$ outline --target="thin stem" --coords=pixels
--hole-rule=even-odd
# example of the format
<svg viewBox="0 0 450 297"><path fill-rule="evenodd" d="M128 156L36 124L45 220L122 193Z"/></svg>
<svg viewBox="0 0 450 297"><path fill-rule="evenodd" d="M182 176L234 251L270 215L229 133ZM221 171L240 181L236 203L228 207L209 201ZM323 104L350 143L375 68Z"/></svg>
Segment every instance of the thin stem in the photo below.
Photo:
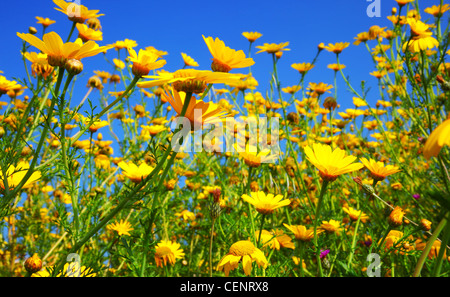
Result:
<svg viewBox="0 0 450 297"><path fill-rule="evenodd" d="M76 26L76 22L74 21L72 24L72 26L70 32L66 41L67 42L69 42L72 35Z"/></svg>
<svg viewBox="0 0 450 297"><path fill-rule="evenodd" d="M37 163L38 157L45 141L51 122L53 115L54 107L57 101L58 97L59 90L64 74L65 69L59 66L58 71L58 76L54 91L53 98L52 98L47 117L47 123L44 127L43 131L42 131L40 140L36 149L33 156L30 166L27 172L21 181L14 189L14 190L9 192L5 200L9 202L10 197L15 197L25 184L31 176L34 171L35 167Z"/></svg>
<svg viewBox="0 0 450 297"><path fill-rule="evenodd" d="M443 235L441 247L438 254L437 259L432 275L435 277L439 277L439 276L441 269L444 255L446 250L446 246L445 246L448 242L450 238L450 224L448 221L447 223L444 232L444 237Z"/></svg>
<svg viewBox="0 0 450 297"><path fill-rule="evenodd" d="M424 264L432 247L440 232L441 232L448 222L448 218L447 218L450 212L447 212L446 214L439 223L435 230L428 240L416 265L414 272L412 276L417 278L420 274ZM445 246L440 247L445 249Z"/></svg>
<svg viewBox="0 0 450 297"><path fill-rule="evenodd" d="M262 214L261 221L261 223L259 233L257 242L257 246L259 246L261 238L262 230L263 230L263 226L266 215L264 214Z"/></svg>
<svg viewBox="0 0 450 297"><path fill-rule="evenodd" d="M215 218L213 218L212 221L211 229L210 233L210 237L209 254L209 272L211 278L212 276L212 250L213 242L214 230Z"/></svg>
<svg viewBox="0 0 450 297"><path fill-rule="evenodd" d="M320 194L318 201L317 207L316 208L314 224L314 242L316 253L317 263L319 267L319 272L321 277L323 276L323 272L321 263L320 254L318 247L318 244L317 239L318 241L317 227L319 219L320 212L322 205L323 199L329 182L325 179L323 179Z"/></svg>

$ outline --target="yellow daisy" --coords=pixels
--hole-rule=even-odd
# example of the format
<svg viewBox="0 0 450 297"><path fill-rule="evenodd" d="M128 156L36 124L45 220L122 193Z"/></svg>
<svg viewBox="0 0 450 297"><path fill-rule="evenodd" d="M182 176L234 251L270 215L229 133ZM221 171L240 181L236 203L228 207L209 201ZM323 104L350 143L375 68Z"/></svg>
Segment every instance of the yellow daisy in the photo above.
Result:
<svg viewBox="0 0 450 297"><path fill-rule="evenodd" d="M217 268L218 271L224 270L226 276L228 276L230 271L238 268L239 263L242 263L245 275L250 276L252 268L252 263L256 262L259 267L263 267L264 269L268 266L268 262L262 251L254 246L250 241L244 240L235 243L230 247L229 251L219 262Z"/></svg>
<svg viewBox="0 0 450 297"><path fill-rule="evenodd" d="M152 172L154 168L143 161L139 166L131 162L120 161L117 165L123 170L123 174L127 177L133 182L135 183L139 183L144 179Z"/></svg>
<svg viewBox="0 0 450 297"><path fill-rule="evenodd" d="M343 207L343 211L348 214L351 220L353 221L357 221L360 216L360 221L364 223L369 219L368 215L361 211L362 210L357 210L351 207Z"/></svg>
<svg viewBox="0 0 450 297"><path fill-rule="evenodd" d="M3 171L0 167L0 191L5 189L7 183L9 190L13 190L17 185L19 185L29 170L29 164L21 160L16 166L10 165L6 171L6 180L3 174ZM32 184L41 178L41 171L34 171L30 176L21 189L25 189L32 186Z"/></svg>
<svg viewBox="0 0 450 297"><path fill-rule="evenodd" d="M263 249L266 245L267 246L271 249L281 250L280 249L281 247L293 249L295 249L295 246L293 242L292 243L292 238L290 237L281 230L277 229L278 230L267 231L269 230L262 230L261 233L261 237L260 241ZM255 231L255 238L258 238L259 234L259 231Z"/></svg>
<svg viewBox="0 0 450 297"><path fill-rule="evenodd" d="M333 181L340 175L351 172L356 171L360 169L364 166L362 163L353 163L357 158L353 156L347 156L345 151L337 147L332 151L331 146L323 144L318 143L314 143L312 147L308 146L305 147L305 153L308 159L319 171L319 175L324 179L329 181Z"/></svg>
<svg viewBox="0 0 450 297"><path fill-rule="evenodd" d="M213 61L211 65L211 69L215 72L228 72L233 69L239 68L243 68L251 66L255 63L252 58L247 58L242 50L237 51L226 46L224 42L218 38L206 37L202 35L203 38L210 52L213 57Z"/></svg>
<svg viewBox="0 0 450 297"><path fill-rule="evenodd" d="M227 116L228 112L217 104L213 102L205 102L201 100L197 100L194 95L190 99L189 104L186 110L184 117L190 121L192 131L199 129L205 124L212 124L217 123L223 120L223 118ZM167 100L174 109L177 114L180 115L186 98L186 93L181 91L179 92L173 88L167 88L161 95L162 100Z"/></svg>
<svg viewBox="0 0 450 297"><path fill-rule="evenodd" d="M258 32L243 32L242 35L251 43L252 43L262 36L262 34Z"/></svg>
<svg viewBox="0 0 450 297"><path fill-rule="evenodd" d="M267 163L272 162L279 156L276 154L271 154L271 150L267 148L259 151L257 147L248 143L246 145L244 149L237 143L233 144L234 149L238 152L239 156L244 160L245 164L251 167L259 167L263 163Z"/></svg>
<svg viewBox="0 0 450 297"><path fill-rule="evenodd" d="M80 5L74 2L67 2L63 0L53 0L53 2L59 7L55 8L55 9L67 15L70 20L77 23L85 23L86 20L93 18L97 18L105 14L98 14L99 10L90 10L86 7L84 5Z"/></svg>
<svg viewBox="0 0 450 297"><path fill-rule="evenodd" d="M284 196L280 194L276 195L270 193L266 195L262 190L257 192L251 192L250 196L244 193L241 197L243 200L255 206L257 211L262 214L270 214L276 209L290 204L290 199L284 199Z"/></svg>
<svg viewBox="0 0 450 297"><path fill-rule="evenodd" d="M283 223L284 226L292 232L293 232L296 239L305 242L307 242L314 238L314 229L315 228L311 227L307 229L306 226L300 225L290 225ZM318 235L324 231L322 230L317 228L316 233Z"/></svg>
<svg viewBox="0 0 450 297"><path fill-rule="evenodd" d="M90 40L97 41L101 41L103 40L103 36L102 31L89 28L86 24L82 24L78 23L77 22L76 27L79 33L78 32L78 37L84 42L86 42Z"/></svg>
<svg viewBox="0 0 450 297"><path fill-rule="evenodd" d="M370 172L373 179L377 181L380 181L384 179L388 176L401 171L397 166L391 165L387 165L385 166L383 162L379 161L376 161L372 159L369 160L365 158L360 158L360 160L364 165Z"/></svg>
<svg viewBox="0 0 450 297"><path fill-rule="evenodd" d="M148 78L152 80L139 82L137 83L138 87L145 88L150 88L156 86L161 86L167 84L172 84L173 88L178 91L189 92L199 94L203 92L208 84L236 82L241 79L242 75L240 74L233 74L221 72L214 72L205 70L187 69L181 69L172 73L168 72L161 72L156 75L143 76L144 78Z"/></svg>
<svg viewBox="0 0 450 297"><path fill-rule="evenodd" d="M119 236L124 235L130 235L129 231L131 231L135 229L131 227L131 223L122 219L120 222L116 222L107 226L107 229L112 230L117 232Z"/></svg>
<svg viewBox="0 0 450 297"><path fill-rule="evenodd" d="M189 56L185 53L182 52L181 55L183 59L185 66L197 67L199 66L198 62L196 62L193 58Z"/></svg>
<svg viewBox="0 0 450 297"><path fill-rule="evenodd" d="M43 24L41 25L45 28L55 23L57 21L52 20L48 18L44 18L42 17L36 16L37 22L37 24Z"/></svg>
<svg viewBox="0 0 450 297"><path fill-rule="evenodd" d="M172 241L166 240L161 240L155 248L155 255L154 257L157 267L162 267L167 265L167 263L174 265L177 259L182 259L185 255L183 249L180 249L180 244Z"/></svg>
<svg viewBox="0 0 450 297"><path fill-rule="evenodd" d="M285 47L289 45L289 42L285 42L283 43L278 44L274 43L265 43L261 46L257 46L255 47L261 50L256 53L258 53L265 52L271 54L269 53L274 54L281 51L288 51L291 49L285 48Z"/></svg>
<svg viewBox="0 0 450 297"><path fill-rule="evenodd" d="M141 77L148 74L151 70L158 69L162 67L166 64L166 60L158 60L160 57L153 52L145 50L140 49L138 55L135 50L131 48L128 48L129 60L133 63L132 68L132 73L136 76Z"/></svg>
<svg viewBox="0 0 450 297"><path fill-rule="evenodd" d="M411 31L411 39L404 43L402 50L404 51L408 50L413 53L427 50L427 49L431 49L435 47L439 47L439 42L433 37L428 25L420 21L413 18L407 18L407 22L410 27Z"/></svg>
<svg viewBox="0 0 450 297"><path fill-rule="evenodd" d="M447 119L434 129L428 138L424 146L423 150L423 154L426 159L430 159L432 157L436 157L444 145L450 146L450 119Z"/></svg>
<svg viewBox="0 0 450 297"><path fill-rule="evenodd" d="M59 35L54 32L49 32L44 35L42 40L35 36L29 33L17 33L17 36L24 40L44 53L48 55L48 61L51 66L56 66L63 67L65 63L68 59L73 59L80 60L83 58L94 56L111 48L113 46L100 46L94 41L90 41L83 43L81 39L78 38L75 42L68 42L64 43Z"/></svg>

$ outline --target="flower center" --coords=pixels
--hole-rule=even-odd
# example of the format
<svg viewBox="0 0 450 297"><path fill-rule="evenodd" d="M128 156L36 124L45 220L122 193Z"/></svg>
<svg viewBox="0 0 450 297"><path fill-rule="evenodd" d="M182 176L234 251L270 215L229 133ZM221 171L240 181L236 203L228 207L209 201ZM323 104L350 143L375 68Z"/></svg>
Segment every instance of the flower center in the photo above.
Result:
<svg viewBox="0 0 450 297"><path fill-rule="evenodd" d="M159 247L155 253L155 256L159 257L163 257L171 253L172 252L170 248L165 246L161 247Z"/></svg>
<svg viewBox="0 0 450 297"><path fill-rule="evenodd" d="M241 256L248 255L252 254L255 250L255 247L251 242L247 241L239 241L235 243L230 247L230 253L236 256Z"/></svg>
<svg viewBox="0 0 450 297"><path fill-rule="evenodd" d="M211 65L211 69L215 72L223 72L228 73L232 68L226 64L214 58L212 63Z"/></svg>

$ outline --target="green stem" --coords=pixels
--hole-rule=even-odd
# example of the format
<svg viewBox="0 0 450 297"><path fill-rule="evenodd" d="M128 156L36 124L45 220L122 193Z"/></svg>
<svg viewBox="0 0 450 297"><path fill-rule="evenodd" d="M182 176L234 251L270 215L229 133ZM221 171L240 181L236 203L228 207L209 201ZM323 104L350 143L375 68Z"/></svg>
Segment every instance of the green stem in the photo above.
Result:
<svg viewBox="0 0 450 297"><path fill-rule="evenodd" d="M49 128L50 128L51 120L53 116L54 107L58 99L58 95L61 84L64 74L65 69L59 66L58 71L58 76L53 95L49 109L47 117L47 123L44 127L43 131L42 131L40 140L37 147L35 151L29 168L27 172L19 184L15 187L13 191L10 191L4 201L10 201L11 197L15 197L25 184L28 180L34 171L35 167L37 163L38 157L45 141Z"/></svg>
<svg viewBox="0 0 450 297"><path fill-rule="evenodd" d="M303 242L300 240L298 240L299 253L299 257L300 273L300 277L303 277L304 275L302 261L303 263Z"/></svg>
<svg viewBox="0 0 450 297"><path fill-rule="evenodd" d="M362 214L362 211L361 211L356 223L355 229L353 234L352 243L350 251L350 254L347 265L347 268L350 268L352 261L355 249L356 241L356 237L359 226L361 214Z"/></svg>
<svg viewBox="0 0 450 297"><path fill-rule="evenodd" d="M67 42L69 42L72 35L76 26L76 22L73 22L72 25L69 35L66 41Z"/></svg>
<svg viewBox="0 0 450 297"><path fill-rule="evenodd" d="M261 238L261 236L263 228L264 221L266 216L265 214L261 214L262 218L261 216L261 222L258 238L257 243L257 247L259 246Z"/></svg>
<svg viewBox="0 0 450 297"><path fill-rule="evenodd" d="M414 272L412 276L414 277L418 277L419 276L424 264L433 245L439 234L447 224L448 220L447 216L448 216L450 212L447 212L436 228L433 233L428 240L424 249L416 265ZM440 247L445 249L445 246Z"/></svg>
<svg viewBox="0 0 450 297"><path fill-rule="evenodd" d="M79 223L78 214L78 201L75 196L73 191L74 183L73 176L68 163L66 150L65 127L64 115L65 105L65 95L69 85L72 80L74 76L73 74L69 74L67 78L61 95L60 104L60 129L61 137L60 135L61 149L61 153L65 172L68 179L70 183L70 186L69 184L73 212L75 227L75 239L79 238L78 237Z"/></svg>
<svg viewBox="0 0 450 297"><path fill-rule="evenodd" d="M213 242L214 228L215 220L213 217L212 222L210 234L210 238L209 253L209 272L211 278L212 276L212 266L213 268L212 261L212 250Z"/></svg>
<svg viewBox="0 0 450 297"><path fill-rule="evenodd" d="M446 246L449 241L450 237L450 224L448 221L447 223L444 231L444 235L442 239L441 246L434 269L432 275L435 277L439 277L439 276L441 269L444 255L446 250Z"/></svg>
<svg viewBox="0 0 450 297"><path fill-rule="evenodd" d="M318 247L318 238L317 229L319 218L320 212L322 205L323 199L329 182L325 179L323 179L320 194L317 205L316 210L314 224L314 242L316 254L317 263L319 268L319 272L321 277L323 276L323 272L321 262L320 255L320 251Z"/></svg>
<svg viewBox="0 0 450 297"><path fill-rule="evenodd" d="M392 228L389 224L388 227L385 232L383 237L378 244L376 249L377 253L378 253L385 240L389 233L392 229Z"/></svg>

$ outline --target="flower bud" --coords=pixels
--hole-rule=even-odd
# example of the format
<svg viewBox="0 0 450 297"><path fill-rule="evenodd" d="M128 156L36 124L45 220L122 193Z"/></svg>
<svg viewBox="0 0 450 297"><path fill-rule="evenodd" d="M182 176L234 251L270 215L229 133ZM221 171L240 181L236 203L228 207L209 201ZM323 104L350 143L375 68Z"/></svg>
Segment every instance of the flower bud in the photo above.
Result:
<svg viewBox="0 0 450 297"><path fill-rule="evenodd" d="M101 79L97 76L93 76L88 79L87 87L97 88L95 89L101 90L103 87Z"/></svg>
<svg viewBox="0 0 450 297"><path fill-rule="evenodd" d="M34 27L30 26L28 30L30 34L34 35L37 34L37 29Z"/></svg>
<svg viewBox="0 0 450 297"><path fill-rule="evenodd" d="M120 83L121 81L121 79L119 75L115 74L113 74L110 78L110 83Z"/></svg>
<svg viewBox="0 0 450 297"><path fill-rule="evenodd" d="M402 208L401 208L398 206L396 206L391 212L388 218L388 220L389 224L393 227L397 227L403 224L403 217L405 213Z"/></svg>
<svg viewBox="0 0 450 297"><path fill-rule="evenodd" d="M83 70L83 65L80 60L74 59L69 59L65 62L64 66L65 68L70 74L75 75L76 75L82 72Z"/></svg>
<svg viewBox="0 0 450 297"><path fill-rule="evenodd" d="M144 117L145 115L145 108L141 105L137 105L133 108L137 117Z"/></svg>
<svg viewBox="0 0 450 297"><path fill-rule="evenodd" d="M101 26L100 22L98 18L91 18L87 20L86 21L86 25L90 28L94 30L101 30Z"/></svg>
<svg viewBox="0 0 450 297"><path fill-rule="evenodd" d="M425 219L423 219L420 221L420 225L424 231L427 231L431 230L431 224L433 224L429 221Z"/></svg>
<svg viewBox="0 0 450 297"><path fill-rule="evenodd" d="M297 113L295 112L290 112L287 116L287 120L291 123L298 124L299 122L299 117Z"/></svg>
<svg viewBox="0 0 450 297"><path fill-rule="evenodd" d="M258 192L259 190L259 186L257 182L256 181L252 181L250 184L250 188L252 192Z"/></svg>
<svg viewBox="0 0 450 297"><path fill-rule="evenodd" d="M330 96L326 98L325 99L323 103L323 107L330 110L332 109L333 111L337 106L337 102L335 98L331 96Z"/></svg>
<svg viewBox="0 0 450 297"><path fill-rule="evenodd" d="M37 256L39 255L35 254L33 256L29 258L25 261L24 266L27 272L31 273L35 273L42 269L42 260Z"/></svg>

